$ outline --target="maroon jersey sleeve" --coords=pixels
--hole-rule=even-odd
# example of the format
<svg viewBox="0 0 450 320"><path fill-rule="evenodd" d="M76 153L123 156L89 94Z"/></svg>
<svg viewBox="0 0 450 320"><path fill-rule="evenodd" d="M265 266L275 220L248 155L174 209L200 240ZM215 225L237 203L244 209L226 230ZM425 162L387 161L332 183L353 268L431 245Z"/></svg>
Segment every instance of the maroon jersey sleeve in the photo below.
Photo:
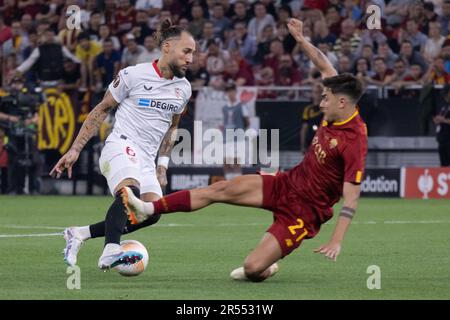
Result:
<svg viewBox="0 0 450 320"><path fill-rule="evenodd" d="M358 128L354 139L348 139L345 144L345 146L342 151L342 155L344 162L344 182L349 182L355 184L360 184L364 173L365 164L365 160L367 152L367 136L364 128Z"/></svg>

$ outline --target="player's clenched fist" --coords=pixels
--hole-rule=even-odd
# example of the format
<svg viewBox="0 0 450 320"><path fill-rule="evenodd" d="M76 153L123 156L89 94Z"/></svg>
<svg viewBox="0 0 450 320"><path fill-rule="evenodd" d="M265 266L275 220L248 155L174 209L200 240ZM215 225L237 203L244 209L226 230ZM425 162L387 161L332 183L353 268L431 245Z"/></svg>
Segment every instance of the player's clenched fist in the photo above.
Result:
<svg viewBox="0 0 450 320"><path fill-rule="evenodd" d="M297 19L292 18L288 20L287 26L291 35L294 37L297 42L300 42L304 40L303 31L303 22Z"/></svg>
<svg viewBox="0 0 450 320"><path fill-rule="evenodd" d="M70 149L58 162L50 172L50 176L58 178L60 178L64 170L67 169L69 178L71 178L72 174L72 167L73 165L77 160L79 156L79 152L73 149Z"/></svg>

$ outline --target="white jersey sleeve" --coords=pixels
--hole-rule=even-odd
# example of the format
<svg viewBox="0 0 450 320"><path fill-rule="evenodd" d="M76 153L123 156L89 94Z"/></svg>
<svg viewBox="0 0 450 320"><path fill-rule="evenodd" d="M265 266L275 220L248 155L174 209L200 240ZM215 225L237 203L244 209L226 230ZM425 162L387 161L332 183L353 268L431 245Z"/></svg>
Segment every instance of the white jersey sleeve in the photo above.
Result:
<svg viewBox="0 0 450 320"><path fill-rule="evenodd" d="M121 103L122 101L128 97L131 89L131 80L128 76L130 72L129 68L121 69L113 81L109 84L108 89L117 103Z"/></svg>

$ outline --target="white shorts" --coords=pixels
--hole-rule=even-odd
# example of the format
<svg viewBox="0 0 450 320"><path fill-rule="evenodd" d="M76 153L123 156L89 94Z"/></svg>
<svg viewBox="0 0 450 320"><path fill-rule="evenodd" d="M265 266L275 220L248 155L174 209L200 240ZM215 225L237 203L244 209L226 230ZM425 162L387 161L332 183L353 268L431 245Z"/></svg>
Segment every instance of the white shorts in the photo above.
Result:
<svg viewBox="0 0 450 320"><path fill-rule="evenodd" d="M156 176L155 161L147 155L136 145L129 139L124 139L112 133L108 138L102 151L99 160L100 170L107 181L111 194L114 195L114 191L121 181L125 179L130 178L137 180L140 184L140 194L152 192L162 197L162 191Z"/></svg>

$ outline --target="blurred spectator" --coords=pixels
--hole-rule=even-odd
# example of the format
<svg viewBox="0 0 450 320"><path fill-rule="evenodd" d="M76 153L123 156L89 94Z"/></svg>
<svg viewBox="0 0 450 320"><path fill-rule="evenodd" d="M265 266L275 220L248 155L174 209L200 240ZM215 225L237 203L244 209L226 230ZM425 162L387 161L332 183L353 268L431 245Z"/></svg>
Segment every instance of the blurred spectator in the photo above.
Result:
<svg viewBox="0 0 450 320"><path fill-rule="evenodd" d="M379 44L378 48L377 57L383 58L388 68L393 68L394 62L398 59L398 55L393 52L389 46L387 42L383 42Z"/></svg>
<svg viewBox="0 0 450 320"><path fill-rule="evenodd" d="M136 18L136 23L133 27L131 32L135 37L137 41L137 43L142 45L143 44L146 37L153 34L154 30L152 30L149 26L149 19L148 15L146 11L140 10L141 11L137 11Z"/></svg>
<svg viewBox="0 0 450 320"><path fill-rule="evenodd" d="M33 22L32 18L29 14L25 14L21 16L21 21L20 19L22 30L27 33L28 33L34 30L33 26Z"/></svg>
<svg viewBox="0 0 450 320"><path fill-rule="evenodd" d="M344 0L343 2L343 6L340 12L340 15L344 18L352 19L355 23L360 20L362 16L362 12L360 8L354 2L354 0Z"/></svg>
<svg viewBox="0 0 450 320"><path fill-rule="evenodd" d="M424 34L428 34L429 32L429 23L432 22L437 22L438 18L438 16L435 10L433 2L425 2L424 5L425 27L426 26L422 31Z"/></svg>
<svg viewBox="0 0 450 320"><path fill-rule="evenodd" d="M375 75L370 78L366 79L369 84L377 85L380 86L384 86L390 83L393 77L393 73L394 73L392 69L388 69L383 59L381 58L375 58L374 63L374 67Z"/></svg>
<svg viewBox="0 0 450 320"><path fill-rule="evenodd" d="M350 59L348 56L342 55L342 56L338 58L338 64L337 69L338 73L350 73L352 72L351 67L352 69L352 64Z"/></svg>
<svg viewBox="0 0 450 320"><path fill-rule="evenodd" d="M41 5L38 1L32 0L19 0L17 1L18 7L22 13L29 14L34 19L41 9Z"/></svg>
<svg viewBox="0 0 450 320"><path fill-rule="evenodd" d="M11 25L12 21L15 20L20 19L20 18L23 13L19 8L16 0L7 0L3 1L4 6L2 12L2 14L4 18L4 20L7 25ZM31 17L29 14L25 14L27 15Z"/></svg>
<svg viewBox="0 0 450 320"><path fill-rule="evenodd" d="M296 86L301 84L301 75L299 71L295 68L294 63L290 54L285 54L280 56L279 60L278 67L276 74L275 84L282 86Z"/></svg>
<svg viewBox="0 0 450 320"><path fill-rule="evenodd" d="M360 36L354 31L356 30L356 26L354 21L350 19L347 19L341 22L341 32L334 45L333 49L335 53L339 56L342 54L341 49L343 43L346 42L350 42L351 50L354 51L359 47L361 40Z"/></svg>
<svg viewBox="0 0 450 320"><path fill-rule="evenodd" d="M405 61L401 59L397 59L394 64L393 71L391 78L388 84L394 85L394 86L398 87L403 81L407 74L407 68L406 63Z"/></svg>
<svg viewBox="0 0 450 320"><path fill-rule="evenodd" d="M64 28L59 31L58 38L59 42L71 52L74 54L78 43L77 40L78 37L81 32L81 30L75 29L68 29L65 25Z"/></svg>
<svg viewBox="0 0 450 320"><path fill-rule="evenodd" d="M430 63L440 54L442 46L446 38L440 34L440 26L439 22L429 22L429 29L428 36L429 36L421 50L422 55L427 63Z"/></svg>
<svg viewBox="0 0 450 320"><path fill-rule="evenodd" d="M431 63L430 64L428 69L426 73L423 78L423 80L425 84L444 85L450 83L450 75L445 69L445 61L443 57L439 56Z"/></svg>
<svg viewBox="0 0 450 320"><path fill-rule="evenodd" d="M334 5L330 5L326 10L326 15L325 17L330 33L334 34L337 38L340 34L341 30L341 22L342 20L339 12L339 8Z"/></svg>
<svg viewBox="0 0 450 320"><path fill-rule="evenodd" d="M370 62L367 58L361 57L356 60L354 73L359 80L360 80L366 85L371 81L367 79L373 78L372 77L376 74L374 72L370 70Z"/></svg>
<svg viewBox="0 0 450 320"><path fill-rule="evenodd" d="M402 85L418 85L422 84L423 70L420 64L412 64L409 69L407 75L404 77Z"/></svg>
<svg viewBox="0 0 450 320"><path fill-rule="evenodd" d="M387 5L384 11L384 12L386 16L386 21L389 26L399 26L408 15L408 6L410 6L416 0L391 0Z"/></svg>
<svg viewBox="0 0 450 320"><path fill-rule="evenodd" d="M286 24L282 22L278 22L277 25L276 34L276 38L277 38L282 41L285 52L287 52L291 53L293 49L297 44L296 40L291 36L287 28ZM310 40L311 38L311 30L308 26L304 26L303 30L305 37L309 37Z"/></svg>
<svg viewBox="0 0 450 320"><path fill-rule="evenodd" d="M78 44L75 51L76 56L81 62L82 85L81 83L82 90L84 90L89 86L94 86L94 60L98 54L102 53L102 48L100 44L94 40L90 40L89 34L86 32L81 32L78 37Z"/></svg>
<svg viewBox="0 0 450 320"><path fill-rule="evenodd" d="M413 49L413 46L411 42L407 40L404 40L401 44L399 55L399 57L403 59L408 62L409 65L416 64L420 64L423 70L427 70L427 65L422 55L418 52Z"/></svg>
<svg viewBox="0 0 450 320"><path fill-rule="evenodd" d="M126 35L126 46L123 51L122 53L121 62L121 68L125 68L129 66L133 66L136 65L140 55L144 53L146 50L142 45L138 45L135 38L133 34L130 33Z"/></svg>
<svg viewBox="0 0 450 320"><path fill-rule="evenodd" d="M442 6L442 14L438 19L439 24L440 22L441 28L441 33L443 36L447 36L449 32L449 28L448 28L450 20L450 0L444 0Z"/></svg>
<svg viewBox="0 0 450 320"><path fill-rule="evenodd" d="M401 43L405 40L409 41L412 45L414 50L415 50L419 51L425 44L427 40L427 39L426 35L419 31L417 22L411 19L407 21L406 26L406 32L404 29L400 29L399 37L398 42Z"/></svg>
<svg viewBox="0 0 450 320"><path fill-rule="evenodd" d="M119 38L124 34L129 32L136 23L136 12L133 6L131 5L130 0L119 0L118 10L116 10L115 15L116 33Z"/></svg>
<svg viewBox="0 0 450 320"><path fill-rule="evenodd" d="M246 1L239 0L234 3L234 5L233 10L234 14L231 19L233 23L239 22L243 22L247 25L249 23L250 19L249 12Z"/></svg>
<svg viewBox="0 0 450 320"><path fill-rule="evenodd" d="M245 138L241 135L235 135L233 131L237 129L245 130L249 128L250 123L248 110L245 107L238 99L236 84L226 84L225 91L229 102L224 106L222 108L224 123L223 122L225 148L224 153L224 165L223 167L225 180L229 180L242 174L240 163L245 161L245 159L239 159L240 152L237 151L245 149ZM229 140L227 131L231 131L233 134L232 138Z"/></svg>
<svg viewBox="0 0 450 320"><path fill-rule="evenodd" d="M198 39L201 37L203 30L204 24L206 20L204 17L204 13L203 9L201 5L195 4L194 6L193 4L191 11L191 15L192 19L189 23L188 30L194 37L194 39Z"/></svg>
<svg viewBox="0 0 450 320"><path fill-rule="evenodd" d="M448 85L443 88L444 105L438 110L437 115L433 117L433 121L436 126L436 136L438 144L438 149L440 161L440 166L450 166L450 88Z"/></svg>
<svg viewBox="0 0 450 320"><path fill-rule="evenodd" d="M102 23L102 14L98 11L93 11L90 16L89 22L89 26L86 32L89 34L90 40L98 41L99 39L99 30L100 26Z"/></svg>
<svg viewBox="0 0 450 320"><path fill-rule="evenodd" d="M213 40L208 40L208 50L207 54L206 67L207 71L210 76L210 81L211 85L216 86L222 86L222 73L224 72L225 68L226 61L229 61L230 57L228 52L220 49L219 45Z"/></svg>
<svg viewBox="0 0 450 320"><path fill-rule="evenodd" d="M153 36L147 36L144 42L144 46L146 50L139 56L137 60L137 64L141 63L145 63L152 62L159 58L161 56L161 52L157 45Z"/></svg>
<svg viewBox="0 0 450 320"><path fill-rule="evenodd" d="M302 124L300 132L300 151L304 154L309 147L316 132L320 125L322 118L322 113L319 106L322 99L322 92L323 88L320 82L316 82L312 88L311 95L311 104L307 105L303 110L302 115Z"/></svg>
<svg viewBox="0 0 450 320"><path fill-rule="evenodd" d="M270 48L270 52L265 58L263 64L264 67L268 66L272 68L273 70L277 70L278 68L279 58L285 53L284 48L281 41L279 39L275 39L271 41Z"/></svg>
<svg viewBox="0 0 450 320"><path fill-rule="evenodd" d="M256 85L259 86L273 86L274 84L274 73L273 69L269 67L264 67L266 68L261 69L259 73L256 76ZM261 99L272 99L277 97L277 92L272 90L263 90L259 89L258 92L258 98Z"/></svg>
<svg viewBox="0 0 450 320"><path fill-rule="evenodd" d="M360 50L364 45L368 45L375 49L376 52L381 44L384 43L388 40L381 30L375 29L370 30L368 29L364 29L361 35L361 40L360 45L358 49Z"/></svg>
<svg viewBox="0 0 450 320"><path fill-rule="evenodd" d="M163 6L163 1L161 0L137 0L135 3L135 9L138 11L142 10L147 12L149 17L153 18L158 16Z"/></svg>
<svg viewBox="0 0 450 320"><path fill-rule="evenodd" d="M288 19L292 17L292 12L291 8L287 5L282 5L278 8L277 13L277 21L278 23L282 23L286 25L288 21Z"/></svg>
<svg viewBox="0 0 450 320"><path fill-rule="evenodd" d="M231 28L231 21L225 15L224 7L220 3L216 3L213 8L213 14L210 20L213 24L214 31L214 35L217 37L223 38L224 36L225 31L230 30Z"/></svg>
<svg viewBox="0 0 450 320"><path fill-rule="evenodd" d="M191 84L193 88L198 88L203 86L207 86L209 82L209 75L206 69L207 68L202 67L200 60L201 59L196 59L194 58L192 63L190 64L189 68L186 73L186 78Z"/></svg>
<svg viewBox="0 0 450 320"><path fill-rule="evenodd" d="M273 16L267 13L266 7L260 1L256 1L254 5L254 18L251 19L248 25L248 31L249 35L256 38L260 37L263 30L266 25L272 25L275 29L275 21Z"/></svg>
<svg viewBox="0 0 450 320"><path fill-rule="evenodd" d="M36 63L36 71L38 79L42 81L57 81L62 79L63 71L63 61L64 57L70 59L76 63L80 63L80 60L75 56L66 48L55 41L55 34L53 30L47 29L41 37L41 44L33 50L30 56L16 69L16 73L23 74L29 70Z"/></svg>
<svg viewBox="0 0 450 320"><path fill-rule="evenodd" d="M197 50L204 53L208 50L208 44L210 40L215 41L217 45L218 44L220 49L222 46L222 42L220 38L221 37L216 37L214 33L214 26L212 22L208 21L207 20L204 24L202 36L200 40L199 41L199 48L197 48Z"/></svg>
<svg viewBox="0 0 450 320"><path fill-rule="evenodd" d="M234 36L232 37L228 47L229 50L236 49L240 51L241 56L245 59L248 64L255 64L253 59L256 53L257 49L256 39L248 34L247 31L246 26L244 22L236 22L234 26Z"/></svg>
<svg viewBox="0 0 450 320"><path fill-rule="evenodd" d="M316 45L320 43L328 43L333 46L336 40L336 36L335 35L330 33L327 24L324 20L319 20L314 22L313 29L313 35L312 42L316 44Z"/></svg>
<svg viewBox="0 0 450 320"><path fill-rule="evenodd" d="M24 52L25 48L29 46L29 40L25 32L22 30L20 22L18 20L12 22L11 29L12 33L12 37L3 43L3 56L5 57L11 55L9 54L14 54L16 57L16 63L21 64L24 60Z"/></svg>
<svg viewBox="0 0 450 320"><path fill-rule="evenodd" d="M103 52L96 56L94 66L95 64L95 68L96 88L99 92L102 88L104 91L113 80L118 73L120 69L120 53L114 50L113 43L111 39L105 39L103 46ZM150 62L149 60L145 62Z"/></svg>
<svg viewBox="0 0 450 320"><path fill-rule="evenodd" d="M231 60L226 64L223 79L225 83L234 83L238 86L254 86L254 79L253 74L244 68L239 68L238 61Z"/></svg>
<svg viewBox="0 0 450 320"><path fill-rule="evenodd" d="M99 29L99 35L100 37L98 43L103 46L103 44L106 39L110 39L111 40L113 44L114 50L120 50L120 48L121 48L119 39L115 36L111 35L109 26L105 24L102 24Z"/></svg>
<svg viewBox="0 0 450 320"><path fill-rule="evenodd" d="M270 47L271 41L275 38L274 31L273 27L270 25L266 25L263 30L263 31L261 35L257 40L257 51L253 60L257 64L262 64L264 60L266 55L270 54Z"/></svg>
<svg viewBox="0 0 450 320"><path fill-rule="evenodd" d="M5 24L4 20L3 15L0 14L0 46L4 44L3 43L10 39L12 36L12 31L10 27Z"/></svg>
<svg viewBox="0 0 450 320"><path fill-rule="evenodd" d="M61 91L63 91L69 94L74 91L77 91L81 84L81 76L80 65L75 63L69 59L64 59L62 82L59 87Z"/></svg>

